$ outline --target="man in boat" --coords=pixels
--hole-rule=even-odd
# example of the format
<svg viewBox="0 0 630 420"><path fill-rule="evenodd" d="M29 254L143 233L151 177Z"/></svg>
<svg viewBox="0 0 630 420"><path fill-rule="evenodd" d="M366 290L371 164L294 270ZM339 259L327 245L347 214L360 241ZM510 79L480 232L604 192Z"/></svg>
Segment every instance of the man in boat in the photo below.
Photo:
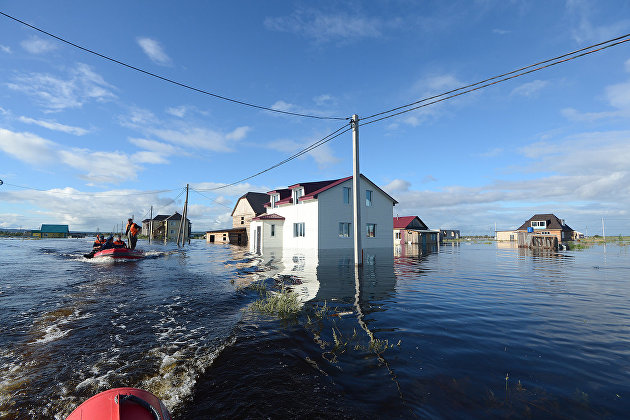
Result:
<svg viewBox="0 0 630 420"><path fill-rule="evenodd" d="M126 246L125 242L123 240L122 242L121 236L119 233L116 237L116 239L113 243L113 247L116 248L125 248Z"/></svg>
<svg viewBox="0 0 630 420"><path fill-rule="evenodd" d="M127 235L128 239L129 248L132 250L135 249L136 244L137 240L137 236L140 230L140 227L135 223L134 223L132 218L128 218L128 224L126 225L126 229L125 234Z"/></svg>
<svg viewBox="0 0 630 420"><path fill-rule="evenodd" d="M114 239L113 234L110 234L110 235L105 242L101 247L100 250L106 250L104 249L114 248Z"/></svg>
<svg viewBox="0 0 630 420"><path fill-rule="evenodd" d="M96 234L96 239L93 244L93 249L100 249L100 248L105 242L103 238L102 238L100 234Z"/></svg>

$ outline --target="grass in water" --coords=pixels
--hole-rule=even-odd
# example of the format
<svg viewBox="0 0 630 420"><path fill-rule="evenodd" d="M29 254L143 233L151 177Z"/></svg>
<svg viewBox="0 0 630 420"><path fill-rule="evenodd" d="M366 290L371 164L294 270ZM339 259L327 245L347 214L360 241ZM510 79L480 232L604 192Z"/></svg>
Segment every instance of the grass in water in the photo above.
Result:
<svg viewBox="0 0 630 420"><path fill-rule="evenodd" d="M282 319L295 318L300 311L301 307L298 297L288 289L282 289L281 291L275 293L266 291L264 295L252 304L252 310L267 315L276 316Z"/></svg>

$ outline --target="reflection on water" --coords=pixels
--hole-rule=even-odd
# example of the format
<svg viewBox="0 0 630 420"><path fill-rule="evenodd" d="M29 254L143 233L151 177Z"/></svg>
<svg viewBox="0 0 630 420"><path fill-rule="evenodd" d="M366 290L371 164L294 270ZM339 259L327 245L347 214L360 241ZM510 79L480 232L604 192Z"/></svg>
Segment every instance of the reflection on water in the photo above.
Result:
<svg viewBox="0 0 630 420"><path fill-rule="evenodd" d="M317 252L278 250L257 257L238 247L197 242L182 250L154 245L155 258L127 264L93 264L81 257L90 241L1 241L0 264L3 276L0 288L0 418L62 418L83 399L112 386L143 386L160 395L178 418L396 418L626 418L630 403L630 288L630 259L625 246L594 247L582 251L542 252L495 243L453 242L429 251L407 246L396 251L367 251L364 265L356 270L351 251ZM304 305L296 319L281 320L248 310L258 294L246 285L274 279L291 286Z"/></svg>

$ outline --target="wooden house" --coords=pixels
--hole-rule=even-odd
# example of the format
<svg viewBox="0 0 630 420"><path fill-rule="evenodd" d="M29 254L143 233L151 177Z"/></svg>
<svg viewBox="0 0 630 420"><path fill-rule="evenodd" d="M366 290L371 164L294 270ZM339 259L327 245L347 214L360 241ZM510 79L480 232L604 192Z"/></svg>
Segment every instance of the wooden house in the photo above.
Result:
<svg viewBox="0 0 630 420"><path fill-rule="evenodd" d="M266 209L265 204L269 202L269 197L266 193L248 192L238 199L231 214L233 227L230 229L223 229L206 232L206 241L210 243L221 243L225 244L229 243L237 245L243 245L247 244L250 237L250 226L253 219L265 213Z"/></svg>

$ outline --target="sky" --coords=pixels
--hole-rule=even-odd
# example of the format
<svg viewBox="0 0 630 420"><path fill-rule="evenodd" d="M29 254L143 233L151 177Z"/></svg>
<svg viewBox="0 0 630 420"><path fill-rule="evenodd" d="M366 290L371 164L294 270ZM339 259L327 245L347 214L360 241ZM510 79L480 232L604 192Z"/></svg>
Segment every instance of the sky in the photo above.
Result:
<svg viewBox="0 0 630 420"><path fill-rule="evenodd" d="M280 162L349 123L345 118L358 114L361 172L399 201L393 215L417 215L431 228L459 229L463 235L488 235L517 227L536 213L554 213L577 231L601 235L603 219L606 236L630 233L630 42L370 124L362 118L630 33L630 3L623 1L407 1L165 2L144 1L66 2L7 0L0 3L0 11L83 47L155 75L217 95L271 109L338 119L300 117L242 105L170 83L71 46L0 14L0 200L0 228L39 228L41 224L68 224L71 231L111 231L132 215L137 220L182 210L186 183L190 185L188 213L194 232L231 227L230 213L237 199L247 191L265 192L297 183L341 178L352 174L352 134L348 131L303 155L259 176L237 182Z"/></svg>

